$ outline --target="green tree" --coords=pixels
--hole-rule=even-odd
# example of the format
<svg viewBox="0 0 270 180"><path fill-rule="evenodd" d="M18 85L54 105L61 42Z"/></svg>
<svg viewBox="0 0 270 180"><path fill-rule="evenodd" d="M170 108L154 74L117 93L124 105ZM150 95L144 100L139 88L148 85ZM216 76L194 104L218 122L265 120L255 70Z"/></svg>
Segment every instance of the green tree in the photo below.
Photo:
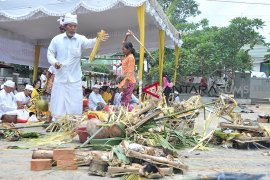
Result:
<svg viewBox="0 0 270 180"><path fill-rule="evenodd" d="M199 14L201 13L198 8L198 5L196 1L194 0L158 0L164 11L172 23L175 25L183 23L187 23L187 21L186 19L190 17L194 17Z"/></svg>

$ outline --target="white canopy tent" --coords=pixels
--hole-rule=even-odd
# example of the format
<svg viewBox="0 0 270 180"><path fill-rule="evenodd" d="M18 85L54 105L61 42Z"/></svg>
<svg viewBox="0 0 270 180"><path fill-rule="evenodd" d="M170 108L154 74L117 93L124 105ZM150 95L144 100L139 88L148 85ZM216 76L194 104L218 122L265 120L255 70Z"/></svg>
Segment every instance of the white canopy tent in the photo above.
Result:
<svg viewBox="0 0 270 180"><path fill-rule="evenodd" d="M44 67L49 67L46 55L46 51L51 39L59 33L59 23L57 19L69 12L78 15L78 33L86 36L90 38L95 37L97 33L102 29L109 33L110 39L101 45L99 54L112 54L121 50L121 43L128 29L132 30L140 39L148 50L162 49L165 46L171 48L180 47L182 43L179 32L173 27L164 13L156 0L45 0L26 0L22 1L14 0L0 0L0 61L25 65ZM144 50L133 38L129 38L133 43L136 50L143 54ZM163 70L163 61L164 57L161 52L160 57L160 66ZM83 54L86 55L90 54L90 49ZM138 74L142 79L142 71ZM140 62L143 57L141 55Z"/></svg>

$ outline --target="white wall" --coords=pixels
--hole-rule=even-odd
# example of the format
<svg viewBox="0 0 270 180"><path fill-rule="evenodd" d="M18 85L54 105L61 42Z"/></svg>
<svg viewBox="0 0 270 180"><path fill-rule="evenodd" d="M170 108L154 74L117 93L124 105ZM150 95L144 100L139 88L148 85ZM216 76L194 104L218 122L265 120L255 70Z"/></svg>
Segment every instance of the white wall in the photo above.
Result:
<svg viewBox="0 0 270 180"><path fill-rule="evenodd" d="M253 70L252 71L260 72L260 63L253 63Z"/></svg>

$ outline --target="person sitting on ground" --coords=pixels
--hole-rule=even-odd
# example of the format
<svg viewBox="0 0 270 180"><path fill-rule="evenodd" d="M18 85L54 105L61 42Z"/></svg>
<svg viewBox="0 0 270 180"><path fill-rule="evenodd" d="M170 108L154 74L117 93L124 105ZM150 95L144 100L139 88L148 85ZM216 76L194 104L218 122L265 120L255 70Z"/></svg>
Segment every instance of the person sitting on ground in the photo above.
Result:
<svg viewBox="0 0 270 180"><path fill-rule="evenodd" d="M134 93L131 95L130 104L138 104L139 103L139 99L134 95Z"/></svg>
<svg viewBox="0 0 270 180"><path fill-rule="evenodd" d="M114 105L114 100L116 92L116 89L115 88L111 88L111 91L112 97L110 101L110 104Z"/></svg>
<svg viewBox="0 0 270 180"><path fill-rule="evenodd" d="M23 108L29 104L30 102L31 94L33 90L33 86L29 85L26 85L24 91L20 92L15 95L17 104L17 106Z"/></svg>
<svg viewBox="0 0 270 180"><path fill-rule="evenodd" d="M41 84L40 80L35 80L33 84L33 91L32 89L31 97L30 101L32 105L31 106L29 109L30 113L30 117L32 114L36 114L36 103L40 98L39 90L41 85Z"/></svg>
<svg viewBox="0 0 270 180"><path fill-rule="evenodd" d="M102 95L102 97L107 104L109 104L112 98L112 96L111 91L109 85L106 90Z"/></svg>
<svg viewBox="0 0 270 180"><path fill-rule="evenodd" d="M176 90L174 93L175 97L174 103L180 103L180 99L179 94Z"/></svg>
<svg viewBox="0 0 270 180"><path fill-rule="evenodd" d="M114 105L117 106L121 106L122 93L122 89L117 88L117 91L114 97Z"/></svg>
<svg viewBox="0 0 270 180"><path fill-rule="evenodd" d="M21 107L18 107L16 101L16 99L12 91L13 91L14 87L15 87L15 83L12 81L8 80L3 84L4 86L3 88L0 92L0 118L2 121L6 121L7 120L11 117L13 117L17 116L18 110L19 109L21 109Z"/></svg>
<svg viewBox="0 0 270 180"><path fill-rule="evenodd" d="M100 88L99 85L94 85L93 90L90 94L89 97L89 109L94 111L98 110L97 111L101 110L105 107L106 103L102 97L99 93Z"/></svg>

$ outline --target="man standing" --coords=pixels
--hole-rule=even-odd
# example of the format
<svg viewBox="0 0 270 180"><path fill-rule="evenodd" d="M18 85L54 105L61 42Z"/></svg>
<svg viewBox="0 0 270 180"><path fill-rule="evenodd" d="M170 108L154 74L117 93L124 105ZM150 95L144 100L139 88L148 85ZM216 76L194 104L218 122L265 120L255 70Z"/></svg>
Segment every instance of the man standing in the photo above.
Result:
<svg viewBox="0 0 270 180"><path fill-rule="evenodd" d="M59 116L63 116L67 114L82 114L83 104L83 98L82 83L81 79L82 75L80 60L82 54L82 50L85 49L92 48L97 40L95 39L88 39L82 35L76 34L77 26L77 15L73 15L69 13L64 16L63 24L65 28L66 32L58 35L53 38L48 48L47 57L50 64L56 68L55 75L54 83L52 88L51 97L50 109L53 117ZM109 38L107 33L102 40L105 41Z"/></svg>
<svg viewBox="0 0 270 180"><path fill-rule="evenodd" d="M2 85L4 85L3 89L0 92L0 119L4 120L10 118L7 116L16 116L18 111L17 110L18 108L16 103L16 99L12 91L13 91L14 87L15 87L15 83L12 81L8 80Z"/></svg>
<svg viewBox="0 0 270 180"><path fill-rule="evenodd" d="M24 91L22 92L20 92L15 95L17 104L18 107L22 107L22 108L30 102L31 94L33 90L33 86L27 84L25 87Z"/></svg>
<svg viewBox="0 0 270 180"><path fill-rule="evenodd" d="M105 107L106 103L102 97L99 93L99 85L95 85L93 88L93 91L90 93L89 98L89 109L92 110L101 110Z"/></svg>

